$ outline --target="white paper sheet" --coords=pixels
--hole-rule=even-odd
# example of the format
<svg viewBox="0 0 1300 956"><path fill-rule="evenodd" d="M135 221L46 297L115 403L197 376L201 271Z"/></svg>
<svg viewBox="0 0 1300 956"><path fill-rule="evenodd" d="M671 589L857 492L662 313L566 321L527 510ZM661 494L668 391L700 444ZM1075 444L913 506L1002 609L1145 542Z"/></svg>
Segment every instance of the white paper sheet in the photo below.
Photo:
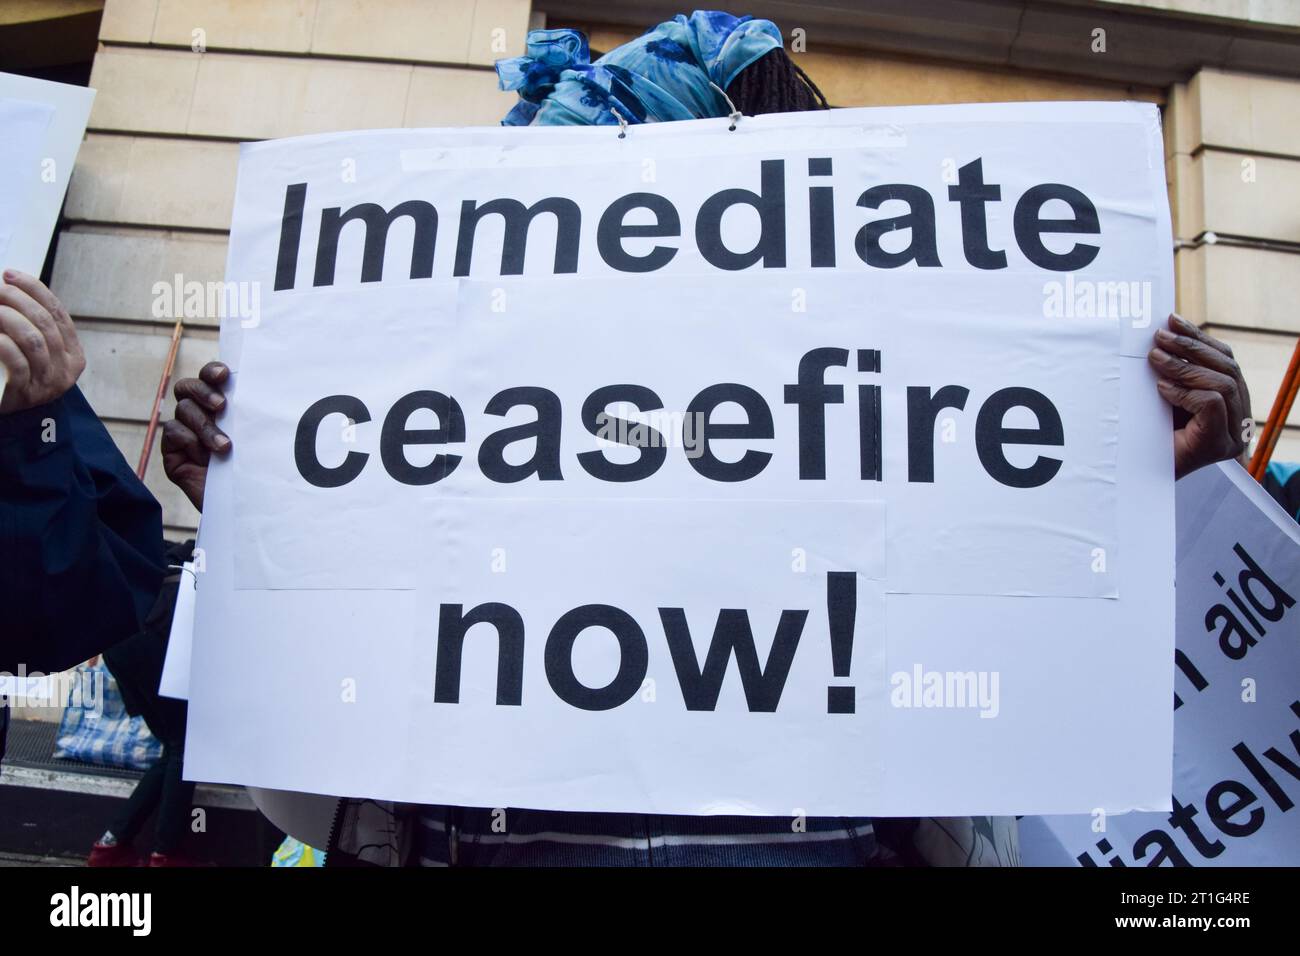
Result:
<svg viewBox="0 0 1300 956"><path fill-rule="evenodd" d="M159 693L163 696L180 699L188 699L189 693L190 665L195 613L196 571L194 562L185 562L182 568L165 661L160 680Z"/></svg>
<svg viewBox="0 0 1300 956"><path fill-rule="evenodd" d="M83 137L95 91L91 89L14 75L0 72L0 126L5 132L0 147L0 221L11 235L1 268L15 268L33 275L40 273Z"/></svg>

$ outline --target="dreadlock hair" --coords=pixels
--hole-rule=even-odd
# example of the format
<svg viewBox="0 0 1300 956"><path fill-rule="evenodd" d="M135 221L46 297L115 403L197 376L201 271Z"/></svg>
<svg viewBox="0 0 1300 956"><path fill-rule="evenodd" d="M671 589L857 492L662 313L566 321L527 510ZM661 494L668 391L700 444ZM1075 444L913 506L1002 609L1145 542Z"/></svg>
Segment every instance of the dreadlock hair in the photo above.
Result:
<svg viewBox="0 0 1300 956"><path fill-rule="evenodd" d="M735 77L726 92L738 111L747 115L829 109L829 104L820 90L800 67L794 63L783 48L776 48L756 60Z"/></svg>

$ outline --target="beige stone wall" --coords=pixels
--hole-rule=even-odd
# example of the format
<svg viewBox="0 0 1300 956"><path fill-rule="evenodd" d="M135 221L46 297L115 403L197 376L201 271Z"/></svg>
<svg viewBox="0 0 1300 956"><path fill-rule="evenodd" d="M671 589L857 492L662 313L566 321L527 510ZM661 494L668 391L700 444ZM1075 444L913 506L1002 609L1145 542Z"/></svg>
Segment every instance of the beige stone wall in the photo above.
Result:
<svg viewBox="0 0 1300 956"><path fill-rule="evenodd" d="M1293 0L1092 0L1095 4L1122 7L1135 7L1182 15L1211 17L1228 20L1252 21L1262 24L1295 27L1300 25L1300 4Z"/></svg>
<svg viewBox="0 0 1300 956"><path fill-rule="evenodd" d="M1300 81L1228 73L1207 69L1172 90L1166 116L1167 169L1173 198L1179 310L1231 345L1245 371L1257 420L1266 419L1300 331L1300 138ZM1300 462L1300 409L1295 408L1274 457Z"/></svg>
<svg viewBox="0 0 1300 956"><path fill-rule="evenodd" d="M521 53L530 15L530 0L106 0L91 83L99 92L69 191L66 228L60 236L51 285L77 319L89 360L81 385L131 464L139 460L149 411L170 342L173 320L153 318L153 283L179 275L202 282L223 279L239 141L335 130L408 126L494 125L513 104L514 96L498 92L491 66L496 57ZM162 502L169 533L178 535L195 527L198 515L164 477L155 452L145 481ZM190 375L216 355L216 319L187 320L176 376Z"/></svg>

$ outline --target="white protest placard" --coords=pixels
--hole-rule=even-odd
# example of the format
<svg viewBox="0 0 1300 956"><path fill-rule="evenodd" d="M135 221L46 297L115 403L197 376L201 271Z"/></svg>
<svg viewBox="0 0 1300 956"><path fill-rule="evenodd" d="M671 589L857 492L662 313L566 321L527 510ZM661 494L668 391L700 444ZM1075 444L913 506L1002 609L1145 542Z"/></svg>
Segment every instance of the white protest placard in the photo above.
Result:
<svg viewBox="0 0 1300 956"><path fill-rule="evenodd" d="M0 72L0 207L0 269L15 268L33 275L40 274L94 99L94 90ZM7 383L7 370L0 364L0 398Z"/></svg>
<svg viewBox="0 0 1300 956"><path fill-rule="evenodd" d="M16 99L0 99L0 123L6 134L0 141L0 261L7 262L14 227L25 219L28 202L39 174L41 151L46 130L54 110L48 104Z"/></svg>
<svg viewBox="0 0 1300 956"><path fill-rule="evenodd" d="M1200 470L1178 483L1177 650L1175 660L1173 813L1036 817L1021 820L1022 859L1026 865L1141 866L1300 866L1300 672L1300 528L1236 462Z"/></svg>
<svg viewBox="0 0 1300 956"><path fill-rule="evenodd" d="M29 194L33 189L35 176L39 168L40 151L53 108L46 104L9 98L0 100L0 128L6 132L0 140L0 263L8 263L14 227L25 220ZM0 398L3 397L8 375L7 367L0 365Z"/></svg>
<svg viewBox="0 0 1300 956"><path fill-rule="evenodd" d="M14 268L39 276L84 133L95 91L91 89L0 72L0 121L5 129L0 148L0 231L9 234L0 268Z"/></svg>
<svg viewBox="0 0 1300 956"><path fill-rule="evenodd" d="M222 324L222 356L232 367L229 462L214 462L207 489L190 684L187 776L272 788L430 803L667 813L946 815L1167 807L1170 774L1173 528L1170 420L1144 360L1153 320L1172 308L1169 228L1157 112L1136 104L1030 104L838 111L632 128L387 131L309 137L243 147L227 278L231 313Z"/></svg>

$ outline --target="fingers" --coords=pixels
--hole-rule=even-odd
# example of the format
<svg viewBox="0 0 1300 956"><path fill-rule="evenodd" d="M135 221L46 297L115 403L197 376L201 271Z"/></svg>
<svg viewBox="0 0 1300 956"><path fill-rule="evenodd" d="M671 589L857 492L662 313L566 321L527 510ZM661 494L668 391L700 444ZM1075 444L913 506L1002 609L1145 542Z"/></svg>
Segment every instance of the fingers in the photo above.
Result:
<svg viewBox="0 0 1300 956"><path fill-rule="evenodd" d="M23 273L10 270L9 274L13 276L13 284L18 285L31 295L35 292L34 298L43 305L53 318L74 374L75 380L86 367L85 353L74 323L70 315L59 299L40 281Z"/></svg>
<svg viewBox="0 0 1300 956"><path fill-rule="evenodd" d="M25 290L15 285L0 285L0 312L9 312L9 320L3 330L16 341L31 361L38 355L61 354L64 350L63 336L53 316L47 308ZM14 334L15 327L23 337ZM39 340L32 336L32 332L39 336Z"/></svg>
<svg viewBox="0 0 1300 956"><path fill-rule="evenodd" d="M191 378L185 378L177 381L173 389L174 395L178 403L185 400L192 400L213 413L221 411L225 406L225 398L222 392L201 379Z"/></svg>
<svg viewBox="0 0 1300 956"><path fill-rule="evenodd" d="M6 306L0 306L0 361L4 364L8 374L8 386L5 394L6 404L10 404L14 396L27 394L33 387L40 388L49 377L50 364L48 347L43 336L35 326L15 310Z"/></svg>
<svg viewBox="0 0 1300 956"><path fill-rule="evenodd" d="M1159 348L1172 355L1184 359L1188 362L1209 368L1235 379L1240 375L1240 368L1230 354L1220 350L1198 338L1179 334L1163 329L1158 329L1155 334L1155 340Z"/></svg>
<svg viewBox="0 0 1300 956"><path fill-rule="evenodd" d="M7 305L0 304L0 334L4 335L21 351L30 375L37 376L46 374L50 361L50 350L45 336L35 324L19 311ZM4 287L0 287L0 293L4 293Z"/></svg>
<svg viewBox="0 0 1300 956"><path fill-rule="evenodd" d="M1178 384L1166 378L1159 378L1156 384L1159 392L1171 405L1184 410L1194 417L1209 410L1217 417L1220 409L1225 423L1228 419L1227 403L1222 393L1216 390L1196 388Z"/></svg>
<svg viewBox="0 0 1300 956"><path fill-rule="evenodd" d="M1190 389L1211 389L1223 396L1225 407L1235 433L1240 432L1245 418L1248 414L1238 369L1234 360L1198 340L1182 336L1168 336L1178 341L1171 343L1158 333L1156 337L1161 344L1151 350L1149 358L1152 365L1161 377ZM1164 345L1183 355L1182 357L1165 350Z"/></svg>
<svg viewBox="0 0 1300 956"><path fill-rule="evenodd" d="M172 469L183 465L186 460L200 466L206 467L210 453L225 454L231 447L231 440L214 422L213 417L226 407L226 399L219 386L229 377L229 368L219 362L210 362L201 369L198 378L188 378L177 381L173 389L177 402L174 420L164 425L162 445L165 464L170 464Z"/></svg>
<svg viewBox="0 0 1300 956"><path fill-rule="evenodd" d="M1231 358L1234 355L1230 346L1205 332L1196 325L1183 318L1175 313L1170 315L1168 322L1169 329L1181 335L1196 339L1205 345Z"/></svg>
<svg viewBox="0 0 1300 956"><path fill-rule="evenodd" d="M14 340L0 330L0 364L3 364L8 374L8 383L11 391L21 391L26 389L31 377L31 368L26 356Z"/></svg>
<svg viewBox="0 0 1300 956"><path fill-rule="evenodd" d="M209 453L192 430L180 421L174 419L166 422L162 425L161 451L166 464L178 458L190 461L199 465L206 465L209 459Z"/></svg>
<svg viewBox="0 0 1300 956"><path fill-rule="evenodd" d="M0 285L0 359L8 370L11 386L5 390L3 401L7 411L32 407L56 399L73 386L85 367L84 353L70 318L52 293L39 280L15 270L5 270L5 283Z"/></svg>
<svg viewBox="0 0 1300 956"><path fill-rule="evenodd" d="M45 284L38 279L20 271L9 269L4 272L4 280L9 286L19 289L42 307L51 318L59 336L69 350L73 350L72 342L76 342L76 350L81 351L72 320L60 301Z"/></svg>
<svg viewBox="0 0 1300 956"><path fill-rule="evenodd" d="M1160 378L1157 382L1157 390L1170 404L1187 412L1190 417L1185 427L1176 432L1176 439L1184 443L1184 451L1203 464L1240 454L1243 445L1228 404L1221 392L1209 389L1191 388Z"/></svg>
<svg viewBox="0 0 1300 956"><path fill-rule="evenodd" d="M219 388L229 378L229 368L223 363L218 360L205 364L199 373L200 380L215 388Z"/></svg>
<svg viewBox="0 0 1300 956"><path fill-rule="evenodd" d="M0 361L5 365L10 382L9 406L17 396L22 398L18 407L26 407L59 396L74 382L84 368L84 359L78 347L75 353L69 353L63 334L50 310L30 293L34 291L57 306L57 301L42 284L28 276L9 270L4 275L29 288L31 292L17 284L0 284Z"/></svg>
<svg viewBox="0 0 1300 956"><path fill-rule="evenodd" d="M1151 352L1152 364L1159 374L1193 388L1212 388L1224 395L1233 432L1239 436L1246 435L1251 415L1249 390L1230 347L1179 316L1170 315L1167 329L1159 329L1155 334L1156 348ZM1199 367L1211 370L1224 378L1197 375L1194 370ZM1172 363L1159 359L1158 352L1173 357Z"/></svg>
<svg viewBox="0 0 1300 956"><path fill-rule="evenodd" d="M161 454L164 470L169 479L181 489L196 508L202 511L205 480L210 454L195 432L178 420L170 420L163 425Z"/></svg>
<svg viewBox="0 0 1300 956"><path fill-rule="evenodd" d="M1175 478L1181 478L1202 466L1233 457L1241 452L1241 444L1235 431L1230 425L1228 406L1219 391L1190 389L1161 378L1157 383L1158 392L1171 404L1190 413L1190 417L1185 426L1174 432Z"/></svg>
<svg viewBox="0 0 1300 956"><path fill-rule="evenodd" d="M1236 392L1236 383L1233 377L1215 369L1181 360L1158 346L1149 351L1149 361L1160 377L1191 390L1213 390L1219 394L1227 401Z"/></svg>
<svg viewBox="0 0 1300 956"><path fill-rule="evenodd" d="M198 402L190 398L184 398L176 405L176 419L193 432L204 447L208 450L223 454L231 448L230 439L215 424Z"/></svg>

